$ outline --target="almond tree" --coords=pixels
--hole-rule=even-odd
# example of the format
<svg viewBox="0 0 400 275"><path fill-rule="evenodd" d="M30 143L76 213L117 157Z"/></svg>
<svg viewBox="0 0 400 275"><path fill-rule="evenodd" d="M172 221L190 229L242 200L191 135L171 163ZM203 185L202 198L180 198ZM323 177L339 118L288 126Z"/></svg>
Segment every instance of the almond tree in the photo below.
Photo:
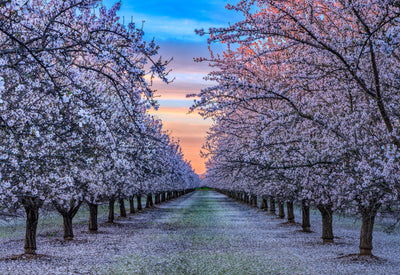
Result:
<svg viewBox="0 0 400 275"><path fill-rule="evenodd" d="M140 102L142 97L149 99L151 104L152 92L144 77L147 73L144 68L146 62L153 62L150 75L156 74L166 81L163 71L165 63L151 61L157 51L157 45L142 41L143 31L130 24L127 28L119 24L116 15L119 4L108 11L101 7L97 17L92 9L99 1L4 1L0 2L0 63L2 115L1 119L2 183L0 192L2 203L20 203L25 207L27 214L27 234L25 246L25 253L34 254L36 249L35 235L39 209L50 196L54 197L55 190L62 192L69 190L79 183L74 178L78 163L72 160L72 167L65 152L76 152L81 137L78 128L83 113L96 111L102 115L101 97L94 97L92 83L86 77L90 74L102 84L96 85L97 93L105 92L111 86L112 90L107 92L118 99L131 123L140 132L141 123L136 120L137 110L128 106L135 106ZM68 108L68 96L73 98L78 107ZM61 146L63 155L57 155L57 151ZM126 105L125 99L129 99L130 104Z"/></svg>
<svg viewBox="0 0 400 275"><path fill-rule="evenodd" d="M284 109L283 113L295 115L305 126L298 133L305 133L306 138L302 140L298 153L304 157L302 162L297 158L286 159L286 163L296 161L296 166L323 168L324 178L318 177L320 182L308 182L304 187L309 191L324 187L328 179L335 179L336 183L329 191L337 208L343 208L351 211L357 209L361 214L363 222L360 237L360 254L371 254L373 224L376 213L382 203L395 199L398 193L398 174L389 172L399 165L396 157L398 145L398 97L396 92L398 85L398 23L399 9L397 3L386 1L267 1L241 1L235 6L227 7L242 13L245 19L227 28L210 29L209 44L221 41L228 45L228 51L221 56L212 55L210 61L220 70L210 74L208 78L218 82L217 86L203 91L200 95L203 99L194 105L207 117L216 113L229 114L238 103L248 108L256 100L264 101L266 105L278 101L290 109ZM200 29L199 34L206 33ZM322 201L329 202L321 196Z"/></svg>

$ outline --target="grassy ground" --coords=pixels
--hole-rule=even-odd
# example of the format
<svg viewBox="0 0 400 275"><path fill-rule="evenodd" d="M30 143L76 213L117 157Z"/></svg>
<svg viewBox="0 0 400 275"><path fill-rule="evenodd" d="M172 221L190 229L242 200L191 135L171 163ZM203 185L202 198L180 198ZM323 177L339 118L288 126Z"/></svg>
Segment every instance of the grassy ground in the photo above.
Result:
<svg viewBox="0 0 400 275"><path fill-rule="evenodd" d="M76 220L75 241L67 242L62 240L61 220L56 217L47 217L47 230L55 235L40 233L38 239L38 252L41 256L35 259L25 259L11 260L11 256L23 252L23 236L19 233L2 233L0 240L0 274L398 274L400 263L400 254L397 247L400 242L399 234L388 234L379 230L374 235L374 251L378 258L361 258L353 255L358 251L359 226L345 217L335 221L335 244L323 245L321 240L320 215L312 210L312 233L300 233L300 225L287 225L281 220L257 209L241 204L213 191L200 190L154 208L132 215L125 219L118 219L116 224L104 224L107 213L105 206L100 212L100 228L97 234L87 233L87 209L83 208ZM300 220L300 216L296 209L296 219ZM46 218L42 225L46 228Z"/></svg>
<svg viewBox="0 0 400 275"><path fill-rule="evenodd" d="M39 213L39 219L37 231L38 235L48 236L51 237L62 236L63 220L62 216L56 211L47 211L41 209ZM0 239L13 239L24 238L25 234L25 227L26 219L23 212L21 212L21 216L17 217L0 219ZM73 220L74 227L77 226L88 226L89 214L89 207L83 203ZM98 208L98 220L105 220L108 216L108 204L101 204ZM115 216L117 219L120 214L119 209L119 205L116 201L115 206ZM142 207L145 208L145 197L142 197ZM125 202L126 211L129 213L129 209L128 202ZM137 210L137 203L135 198L135 208Z"/></svg>
<svg viewBox="0 0 400 275"><path fill-rule="evenodd" d="M143 241L152 242L157 248L165 247L167 243L168 249L135 253L118 258L118 263L99 273L105 274L251 274L280 273L284 271L292 274L300 270L296 267L284 267L281 263L274 261L265 261L265 257L261 251L254 251L252 246L248 247L245 233L238 226L239 219L237 209L222 206L228 199L215 193L213 197L207 192L196 192L191 199L187 200L172 208L164 208L169 214L156 220L152 225L161 230L153 231L144 237Z"/></svg>

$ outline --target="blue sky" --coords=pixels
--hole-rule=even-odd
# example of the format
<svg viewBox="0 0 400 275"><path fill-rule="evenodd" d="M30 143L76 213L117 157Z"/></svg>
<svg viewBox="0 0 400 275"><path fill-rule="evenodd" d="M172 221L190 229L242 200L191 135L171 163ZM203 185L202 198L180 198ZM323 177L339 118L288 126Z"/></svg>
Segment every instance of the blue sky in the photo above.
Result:
<svg viewBox="0 0 400 275"><path fill-rule="evenodd" d="M154 88L158 90L160 108L156 115L162 119L166 127L176 139L180 139L185 157L190 160L197 173L201 174L205 172L204 161L200 157L200 149L205 140L206 133L211 121L205 121L199 116L194 114L188 115L188 110L194 99L187 99L186 94L198 93L202 89L212 84L202 79L210 71L207 64L193 62L194 57L209 57L206 43L207 37L201 37L195 34L195 29L228 26L229 22L236 22L241 18L235 12L224 9L227 3L234 4L238 0L199 0L195 1L173 0L122 0L120 12L118 14L125 23L130 23L132 18L137 27L141 27L144 21L145 39L149 40L153 38L160 47L160 54L164 60L174 58L169 67L172 71L170 76L176 80L171 84L167 85L155 80ZM107 0L102 3L108 7L118 1L112 0Z"/></svg>
<svg viewBox="0 0 400 275"><path fill-rule="evenodd" d="M175 0L122 0L122 5L120 14L121 18L125 16L125 22L130 22L132 16L135 23L139 25L145 20L144 29L148 36L155 36L157 41L166 40L179 40L184 42L197 41L204 41L204 39L194 34L194 29L199 28L206 28L218 26L225 26L234 19L235 13L225 9L226 4L233 1L221 0L212 0L208 1L202 0L193 1ZM102 1L107 7L118 1L113 0Z"/></svg>

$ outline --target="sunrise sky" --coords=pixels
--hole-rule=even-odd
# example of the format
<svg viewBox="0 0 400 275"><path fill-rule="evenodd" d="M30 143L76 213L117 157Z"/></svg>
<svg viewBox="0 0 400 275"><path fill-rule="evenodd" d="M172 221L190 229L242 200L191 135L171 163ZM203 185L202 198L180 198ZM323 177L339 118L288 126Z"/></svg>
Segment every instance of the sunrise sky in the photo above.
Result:
<svg viewBox="0 0 400 275"><path fill-rule="evenodd" d="M203 78L209 71L207 64L200 64L193 62L193 57L204 57L208 56L206 37L200 37L194 33L194 29L227 26L229 22L235 22L237 15L233 12L225 9L226 4L235 1L219 0L197 0L193 1L187 0L123 0L119 15L125 23L130 23L132 18L139 28L144 20L144 30L146 39L150 40L154 37L157 44L161 46L160 53L164 59L174 58L169 67L172 71L170 76L175 79L172 84L166 85L159 82L154 83L159 95L160 110L156 113L163 121L166 127L176 139L180 138L182 148L186 158L191 161L192 165L197 173L201 174L205 172L204 160L200 156L201 147L205 139L206 132L210 125L210 121L205 121L196 114L186 114L194 99L186 99L186 94L194 94L213 83L204 82ZM102 1L108 7L118 1L112 0Z"/></svg>

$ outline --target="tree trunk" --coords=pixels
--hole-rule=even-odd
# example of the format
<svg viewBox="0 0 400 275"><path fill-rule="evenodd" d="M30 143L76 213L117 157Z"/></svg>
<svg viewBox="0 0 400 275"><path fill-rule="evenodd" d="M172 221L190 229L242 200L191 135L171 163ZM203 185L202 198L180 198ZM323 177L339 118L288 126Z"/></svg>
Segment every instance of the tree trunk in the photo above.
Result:
<svg viewBox="0 0 400 275"><path fill-rule="evenodd" d="M25 209L26 215L26 228L25 243L24 247L25 251L25 254L36 254L36 236L39 214L39 208L43 205L43 201L38 198L26 197L22 198L22 203Z"/></svg>
<svg viewBox="0 0 400 275"><path fill-rule="evenodd" d="M285 202L279 201L278 204L279 214L279 218L283 219L285 218L284 203Z"/></svg>
<svg viewBox="0 0 400 275"><path fill-rule="evenodd" d="M146 203L146 208L149 208L153 206L153 195L151 194L147 194Z"/></svg>
<svg viewBox="0 0 400 275"><path fill-rule="evenodd" d="M73 240L74 235L73 234L73 230L72 221L73 217L72 217L66 213L66 215L63 215L63 222L64 234L63 236L64 240Z"/></svg>
<svg viewBox="0 0 400 275"><path fill-rule="evenodd" d="M141 195L138 194L136 197L137 199L137 207L138 211L142 210L142 208Z"/></svg>
<svg viewBox="0 0 400 275"><path fill-rule="evenodd" d="M307 200L302 200L302 226L303 232L311 232L310 226L311 228L310 221L310 208L306 201Z"/></svg>
<svg viewBox="0 0 400 275"><path fill-rule="evenodd" d="M89 230L90 232L94 232L98 230L98 225L97 221L98 213L98 205L96 204L88 203L90 215L89 216Z"/></svg>
<svg viewBox="0 0 400 275"><path fill-rule="evenodd" d="M127 217L125 206L124 201L124 199L122 198L119 199L120 213L120 217Z"/></svg>
<svg viewBox="0 0 400 275"><path fill-rule="evenodd" d="M257 196L256 195L252 195L252 206L257 207L258 207L257 198Z"/></svg>
<svg viewBox="0 0 400 275"><path fill-rule="evenodd" d="M150 200L149 195L150 197L149 193L146 197L146 203L145 208L150 208Z"/></svg>
<svg viewBox="0 0 400 275"><path fill-rule="evenodd" d="M261 200L260 209L263 210L265 209L265 203L264 199Z"/></svg>
<svg viewBox="0 0 400 275"><path fill-rule="evenodd" d="M72 221L74 217L78 211L83 201L79 201L71 200L68 206L58 204L56 201L53 201L53 204L59 213L62 215L63 219L64 240L73 240L74 235L73 234L73 230Z"/></svg>
<svg viewBox="0 0 400 275"><path fill-rule="evenodd" d="M260 210L261 209L264 211L268 211L268 200L266 196L262 196L262 201L260 206Z"/></svg>
<svg viewBox="0 0 400 275"><path fill-rule="evenodd" d="M332 218L333 210L332 212L332 207L329 205L319 205L317 207L321 214L322 218L322 235L323 243L333 243L334 235L333 236Z"/></svg>
<svg viewBox="0 0 400 275"><path fill-rule="evenodd" d="M373 247L372 243L373 237L373 228L376 215L379 208L379 206L374 206L376 207L371 206L373 207L363 208L361 209L362 221L361 231L360 236L360 243L359 247L360 251L360 255L372 255L372 251Z"/></svg>
<svg viewBox="0 0 400 275"><path fill-rule="evenodd" d="M159 204L160 202L160 194L158 193L156 193L155 196L154 204Z"/></svg>
<svg viewBox="0 0 400 275"><path fill-rule="evenodd" d="M109 201L109 210L108 221L106 222L110 223L114 223L114 217L115 219L114 211L114 207L115 199L113 198L112 197Z"/></svg>
<svg viewBox="0 0 400 275"><path fill-rule="evenodd" d="M276 211L275 198L271 196L270 199L270 214L275 215L276 213Z"/></svg>
<svg viewBox="0 0 400 275"><path fill-rule="evenodd" d="M287 219L288 223L295 223L294 209L293 205L293 201L289 201L286 203L287 207Z"/></svg>
<svg viewBox="0 0 400 275"><path fill-rule="evenodd" d="M162 192L161 195L161 202L165 202L166 201L166 197L165 192Z"/></svg>
<svg viewBox="0 0 400 275"><path fill-rule="evenodd" d="M134 200L134 196L130 196L129 199L130 213L133 214L135 213Z"/></svg>
<svg viewBox="0 0 400 275"><path fill-rule="evenodd" d="M149 194L150 206L151 207L155 206L154 205L153 199L153 195L151 194Z"/></svg>

